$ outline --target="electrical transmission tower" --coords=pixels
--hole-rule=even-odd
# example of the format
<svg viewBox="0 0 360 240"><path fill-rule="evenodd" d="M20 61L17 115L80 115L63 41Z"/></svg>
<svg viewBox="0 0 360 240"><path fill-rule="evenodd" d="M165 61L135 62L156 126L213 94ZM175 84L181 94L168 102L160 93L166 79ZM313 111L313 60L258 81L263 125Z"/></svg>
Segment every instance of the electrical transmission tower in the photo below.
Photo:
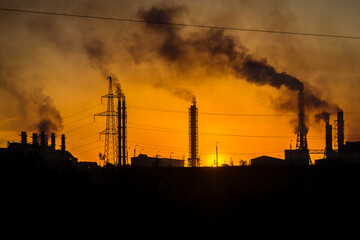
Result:
<svg viewBox="0 0 360 240"><path fill-rule="evenodd" d="M109 80L109 85L108 94L101 97L101 103L103 98L107 98L107 111L100 113L94 115L94 119L97 116L106 116L106 129L100 133L100 136L105 134L105 143L104 154L99 154L100 158L103 162L104 165L109 163L115 165L119 164L119 143L118 134L116 122L116 118L118 113L115 111L114 102L114 98L119 98L119 94L113 94L113 83L112 78L110 75L107 79Z"/></svg>

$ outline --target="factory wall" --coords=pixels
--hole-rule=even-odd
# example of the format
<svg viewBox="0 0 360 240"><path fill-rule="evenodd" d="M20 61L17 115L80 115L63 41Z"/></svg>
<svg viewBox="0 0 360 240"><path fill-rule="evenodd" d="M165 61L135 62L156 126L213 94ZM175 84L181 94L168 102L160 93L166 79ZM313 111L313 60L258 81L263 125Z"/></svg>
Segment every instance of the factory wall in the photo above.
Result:
<svg viewBox="0 0 360 240"><path fill-rule="evenodd" d="M309 165L309 152L306 150L301 150L295 149L297 150L285 150L285 161L286 161L288 165L297 166L304 166Z"/></svg>

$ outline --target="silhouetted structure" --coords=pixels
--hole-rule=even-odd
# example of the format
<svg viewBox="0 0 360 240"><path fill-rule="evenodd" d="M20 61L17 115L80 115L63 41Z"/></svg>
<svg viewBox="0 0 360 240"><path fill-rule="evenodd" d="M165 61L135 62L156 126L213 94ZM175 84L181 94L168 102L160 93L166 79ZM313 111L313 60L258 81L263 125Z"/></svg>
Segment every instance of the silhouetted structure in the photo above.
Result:
<svg viewBox="0 0 360 240"><path fill-rule="evenodd" d="M332 125L329 124L329 118L328 118L324 121L326 122L325 129L325 140L326 138L325 147L325 153L327 157L331 155L333 153L332 142Z"/></svg>
<svg viewBox="0 0 360 240"><path fill-rule="evenodd" d="M343 113L344 112L340 111L337 113L336 130L336 136L337 140L336 143L339 150L341 150L344 145L344 120Z"/></svg>
<svg viewBox="0 0 360 240"><path fill-rule="evenodd" d="M117 116L118 126L118 165L126 166L127 162L127 130L126 132L127 126L126 128L127 122L127 118L126 107L125 96L119 87L118 92L118 118Z"/></svg>
<svg viewBox="0 0 360 240"><path fill-rule="evenodd" d="M305 123L305 105L304 94L303 90L300 90L298 94L298 122L297 141L296 146L298 150L308 150L307 139L307 129Z"/></svg>
<svg viewBox="0 0 360 240"><path fill-rule="evenodd" d="M307 165L311 162L309 152L307 141L307 129L305 123L305 102L303 89L300 89L298 95L298 126L297 135L296 150L291 149L289 150L285 150L285 159L288 163L286 164L291 165Z"/></svg>
<svg viewBox="0 0 360 240"><path fill-rule="evenodd" d="M33 133L32 137L33 141L32 143L27 143L27 133L23 131L21 134L21 141L19 142L9 143L8 148L1 148L0 151L3 155L7 156L7 158L16 160L20 156L25 159L28 158L32 158L39 162L43 166L50 168L63 166L65 164L74 164L78 162L78 159L74 157L71 153L65 150L65 134L62 135L62 143L61 150L56 150L55 143L55 135L53 132L51 135L51 144L49 147L47 141L47 137L44 132L40 132L41 140L41 145L38 144L37 134Z"/></svg>
<svg viewBox="0 0 360 240"><path fill-rule="evenodd" d="M347 141L344 145L344 123L343 112L339 111L337 114L337 121L335 121L336 130L335 134L335 138L337 138L336 144L338 148L337 151L332 149L332 128L329 124L327 119L326 130L326 143L325 152L326 154L324 159L319 159L315 161L315 165L331 165L356 164L360 164L360 142L351 142Z"/></svg>
<svg viewBox="0 0 360 240"><path fill-rule="evenodd" d="M200 162L198 150L198 110L196 106L196 99L197 98L193 97L193 104L189 109L189 151L188 166L191 167L198 167L200 166Z"/></svg>
<svg viewBox="0 0 360 240"><path fill-rule="evenodd" d="M259 157L258 157L251 159L251 166L283 166L288 164L287 162L282 159L266 156L261 156Z"/></svg>
<svg viewBox="0 0 360 240"><path fill-rule="evenodd" d="M63 133L61 136L61 150L64 151L65 151L66 147L65 142L65 136Z"/></svg>
<svg viewBox="0 0 360 240"><path fill-rule="evenodd" d="M156 157L149 157L145 154L139 154L139 156L137 157L132 157L131 160L131 166L136 167L150 168L153 167L184 167L184 160L175 159L169 158L160 158L157 154Z"/></svg>
<svg viewBox="0 0 360 240"><path fill-rule="evenodd" d="M114 98L118 98L118 94L113 94L113 83L112 78L110 75L107 79L109 80L109 85L108 94L101 97L101 102L103 98L107 98L107 111L93 115L96 116L106 116L106 129L99 134L101 135L105 135L105 142L104 153L102 159L100 159L104 161L104 165L109 163L114 165L118 165L118 154L119 150L118 145L118 132L116 126L116 120L117 114L114 107Z"/></svg>

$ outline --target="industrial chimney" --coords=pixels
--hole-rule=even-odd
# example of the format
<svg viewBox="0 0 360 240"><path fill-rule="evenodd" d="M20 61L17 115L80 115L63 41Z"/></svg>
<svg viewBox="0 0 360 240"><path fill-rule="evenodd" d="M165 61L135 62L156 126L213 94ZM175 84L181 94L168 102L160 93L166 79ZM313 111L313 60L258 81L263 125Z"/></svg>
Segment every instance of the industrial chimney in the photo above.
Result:
<svg viewBox="0 0 360 240"><path fill-rule="evenodd" d="M199 163L200 161L198 153L198 110L196 106L196 99L197 98L193 97L193 104L189 109L189 154L188 163L189 167L197 167L201 165Z"/></svg>
<svg viewBox="0 0 360 240"><path fill-rule="evenodd" d="M41 147L44 148L48 146L48 140L47 136L44 131L41 131L40 136Z"/></svg>
<svg viewBox="0 0 360 240"><path fill-rule="evenodd" d="M333 151L332 144L332 125L329 124L329 118L325 120L326 124L326 130L325 128L326 132L325 134L326 136L326 143L325 152L327 156Z"/></svg>
<svg viewBox="0 0 360 240"><path fill-rule="evenodd" d="M56 144L55 140L56 141L55 133L51 133L51 148L54 149L55 149Z"/></svg>
<svg viewBox="0 0 360 240"><path fill-rule="evenodd" d="M21 143L23 144L27 144L27 133L24 131L22 131L21 134Z"/></svg>
<svg viewBox="0 0 360 240"><path fill-rule="evenodd" d="M305 123L305 105L304 94L303 89L300 89L298 95L298 123L297 142L297 149L300 150L308 150L307 139L307 131Z"/></svg>
<svg viewBox="0 0 360 240"><path fill-rule="evenodd" d="M61 136L61 151L65 151L66 147L65 146L65 136L63 133Z"/></svg>
<svg viewBox="0 0 360 240"><path fill-rule="evenodd" d="M344 144L344 123L343 112L341 111L340 110L337 114L337 134L338 146L338 150L341 150L343 148Z"/></svg>
<svg viewBox="0 0 360 240"><path fill-rule="evenodd" d="M127 143L126 139L127 139L126 135L127 131L126 132L127 127L126 126L127 122L126 105L125 96L121 89L118 89L118 116L117 114L118 122L118 162L118 166L125 166L127 161L127 147Z"/></svg>
<svg viewBox="0 0 360 240"><path fill-rule="evenodd" d="M35 146L39 145L38 144L38 134L37 133L33 133L32 136L32 144Z"/></svg>

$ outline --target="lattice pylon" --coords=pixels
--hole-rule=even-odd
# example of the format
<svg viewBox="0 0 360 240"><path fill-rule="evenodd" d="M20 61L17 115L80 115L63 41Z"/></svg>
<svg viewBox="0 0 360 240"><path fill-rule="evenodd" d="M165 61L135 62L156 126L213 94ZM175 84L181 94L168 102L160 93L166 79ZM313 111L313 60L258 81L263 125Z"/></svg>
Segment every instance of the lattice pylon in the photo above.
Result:
<svg viewBox="0 0 360 240"><path fill-rule="evenodd" d="M108 94L101 97L101 102L103 98L107 98L107 111L93 115L96 116L106 116L106 129L100 133L100 136L105 134L105 139L104 154L100 157L104 165L109 163L114 165L118 165L118 156L119 152L118 145L118 132L116 122L117 114L119 114L115 111L114 102L114 98L118 99L118 95L113 93L113 86L112 77L110 76L106 78L109 80L109 85Z"/></svg>

